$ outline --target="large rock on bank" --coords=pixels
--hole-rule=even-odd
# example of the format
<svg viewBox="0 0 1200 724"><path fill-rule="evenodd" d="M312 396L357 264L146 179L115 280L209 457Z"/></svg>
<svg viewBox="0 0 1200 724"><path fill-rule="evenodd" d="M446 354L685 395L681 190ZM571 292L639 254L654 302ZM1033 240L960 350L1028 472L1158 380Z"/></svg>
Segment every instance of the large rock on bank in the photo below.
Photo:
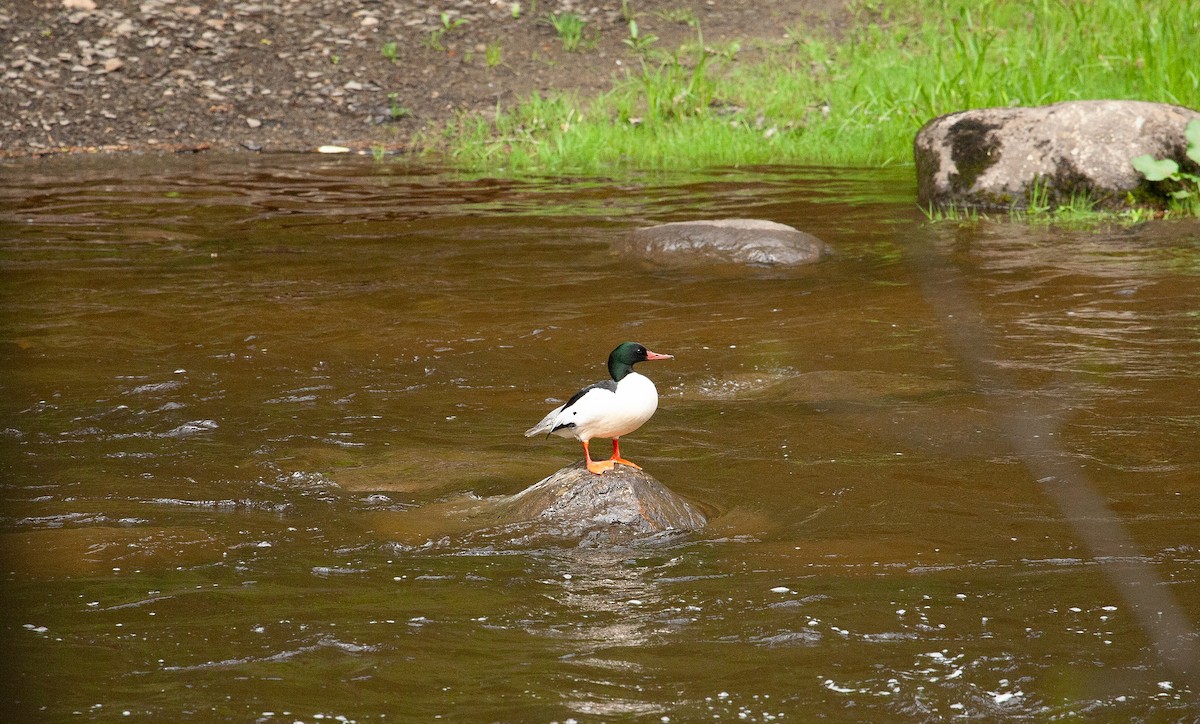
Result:
<svg viewBox="0 0 1200 724"><path fill-rule="evenodd" d="M931 120L917 134L914 145L919 197L922 205L992 208L1025 207L1037 188L1043 200L1057 204L1076 194L1086 194L1108 207L1126 207L1131 193L1136 204L1165 203L1168 186L1147 181L1131 164L1131 158L1144 154L1176 160L1184 170L1197 173L1196 164L1186 157L1185 128L1189 121L1200 117L1200 112L1179 106L1149 102L1096 100L1064 102L1041 107L976 109L950 114Z"/></svg>
<svg viewBox="0 0 1200 724"><path fill-rule="evenodd" d="M645 471L622 465L600 475L593 474L580 462L561 469L521 492L498 500L493 499L495 520L503 526L527 529L523 537L539 538L547 536L596 544L626 542L632 539L672 531L686 532L702 528L709 518L700 507L672 492Z"/></svg>
<svg viewBox="0 0 1200 724"><path fill-rule="evenodd" d="M785 224L755 219L722 219L667 223L634 231L618 246L621 251L667 266L690 266L710 264L731 264L761 266L781 266L807 264L818 261L831 252L830 247L816 237Z"/></svg>

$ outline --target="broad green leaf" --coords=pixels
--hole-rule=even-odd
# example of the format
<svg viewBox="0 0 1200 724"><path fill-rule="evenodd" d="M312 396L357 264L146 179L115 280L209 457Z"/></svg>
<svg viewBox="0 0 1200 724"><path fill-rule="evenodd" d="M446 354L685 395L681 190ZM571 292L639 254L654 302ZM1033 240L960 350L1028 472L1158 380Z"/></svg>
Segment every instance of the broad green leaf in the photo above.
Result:
<svg viewBox="0 0 1200 724"><path fill-rule="evenodd" d="M1188 124L1185 131L1185 135L1188 142L1187 156L1200 165L1200 119L1193 119Z"/></svg>
<svg viewBox="0 0 1200 724"><path fill-rule="evenodd" d="M1150 181L1160 181L1171 177L1177 173L1179 169L1178 165L1174 160L1168 159L1159 160L1148 154L1144 154L1131 159L1132 166Z"/></svg>

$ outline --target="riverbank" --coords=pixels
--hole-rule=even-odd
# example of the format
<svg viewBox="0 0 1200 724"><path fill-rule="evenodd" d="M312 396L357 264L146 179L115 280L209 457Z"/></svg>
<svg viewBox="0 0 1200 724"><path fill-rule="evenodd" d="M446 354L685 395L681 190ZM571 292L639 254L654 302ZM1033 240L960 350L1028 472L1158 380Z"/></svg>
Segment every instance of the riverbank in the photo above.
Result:
<svg viewBox="0 0 1200 724"><path fill-rule="evenodd" d="M326 145L377 155L429 153L456 166L492 172L598 173L613 167L672 168L764 164L885 165L911 163L912 137L927 119L963 108L1039 104L1082 98L1143 99L1200 108L1200 77L1187 59L1200 56L1200 13L1195 2L1115 0L1084 4L907 0L770 0L752 5L714 0L611 2L600 4L460 0L439 6L357 0L234 1L189 4L189 0L43 0L0 10L0 26L11 41L0 60L0 155L15 156L84 151L311 151Z"/></svg>

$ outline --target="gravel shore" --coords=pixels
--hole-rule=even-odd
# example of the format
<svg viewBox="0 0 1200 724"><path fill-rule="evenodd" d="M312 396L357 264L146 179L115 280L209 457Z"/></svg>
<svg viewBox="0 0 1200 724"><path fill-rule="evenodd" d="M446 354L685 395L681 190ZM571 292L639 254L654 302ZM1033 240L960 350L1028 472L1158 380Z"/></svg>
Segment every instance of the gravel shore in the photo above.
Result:
<svg viewBox="0 0 1200 724"><path fill-rule="evenodd" d="M783 43L785 30L832 25L845 16L843 0L768 0L758 3L706 1L692 2L549 2L517 4L508 0L449 0L442 5L381 0L24 0L0 5L0 156L98 151L199 151L203 150L306 151L325 145L405 151L421 131L428 133L459 113L489 114L532 93L564 88L585 95L605 89L639 57L622 41L629 36L627 12L635 9L640 32L658 36L657 48L671 49L703 30L705 43L740 42L746 55L767 43ZM570 11L586 19L583 44L576 53L564 50L547 16Z"/></svg>

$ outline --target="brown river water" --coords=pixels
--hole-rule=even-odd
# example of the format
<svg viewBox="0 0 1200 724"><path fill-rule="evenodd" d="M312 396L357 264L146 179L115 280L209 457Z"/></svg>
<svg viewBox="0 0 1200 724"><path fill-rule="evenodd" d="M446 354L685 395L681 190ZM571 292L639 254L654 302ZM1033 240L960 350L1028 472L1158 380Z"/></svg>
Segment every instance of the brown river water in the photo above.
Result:
<svg viewBox="0 0 1200 724"><path fill-rule="evenodd" d="M929 224L917 208L911 170L767 168L597 178L487 179L353 158L215 157L10 160L0 167L0 436L3 705L7 720L462 721L924 721L954 718L1192 721L1200 716L1195 666L1200 590L1200 227L1196 221L1080 229L1006 223ZM713 511L707 529L620 547L530 544L471 528L455 511L472 498L512 494L582 456L575 441L527 439L521 433L582 384L603 378L607 352L629 338L676 359L638 366L659 385L660 410L621 450L668 487ZM666 267L620 256L614 243L627 230L654 223L727 216L789 223L829 241L837 255L805 268Z"/></svg>

